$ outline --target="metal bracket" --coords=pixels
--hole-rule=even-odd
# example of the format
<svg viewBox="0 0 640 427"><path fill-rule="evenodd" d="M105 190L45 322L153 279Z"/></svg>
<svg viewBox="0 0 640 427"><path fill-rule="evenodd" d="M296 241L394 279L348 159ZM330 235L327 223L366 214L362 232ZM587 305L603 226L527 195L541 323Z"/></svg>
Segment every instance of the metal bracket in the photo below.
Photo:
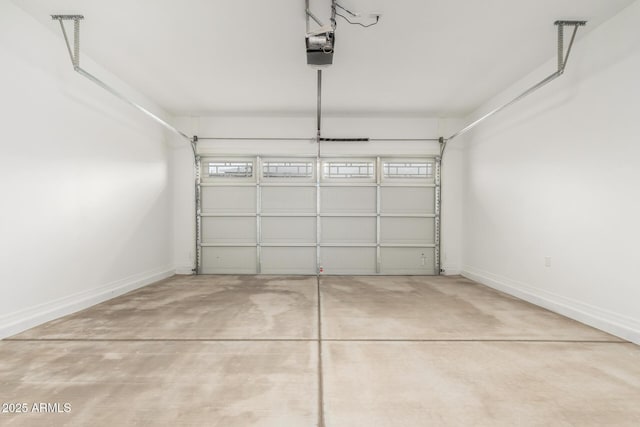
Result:
<svg viewBox="0 0 640 427"><path fill-rule="evenodd" d="M444 137L440 137L439 136L438 141L440 145L440 157L437 159L441 159L443 157L447 142L447 141Z"/></svg>
<svg viewBox="0 0 640 427"><path fill-rule="evenodd" d="M549 83L559 77L564 73L575 39L579 27L586 25L587 21L558 20L554 23L558 28L557 52L558 58L558 66L556 71L538 83L528 89L510 101L494 109L457 132L445 139L441 155L444 156L444 148L446 148L446 143L468 132L479 124L506 108L521 100ZM566 53L564 51L564 26L573 26L574 28Z"/></svg>
<svg viewBox="0 0 640 427"><path fill-rule="evenodd" d="M558 27L558 33L557 40L558 46L557 50L558 60L558 71L562 73L564 70L569 57L578 28L578 27L586 25L587 21L578 21L558 20L553 23ZM573 26L574 29L568 50L565 55L564 48L564 26Z"/></svg>
<svg viewBox="0 0 640 427"><path fill-rule="evenodd" d="M51 15L52 19L55 20L75 20L80 19L80 20L84 19L84 16L82 15Z"/></svg>
<svg viewBox="0 0 640 427"><path fill-rule="evenodd" d="M59 22L74 70L123 101L136 108L169 130L173 132L189 142L193 143L194 139L170 124L166 121L146 108L128 98L90 73L80 67L80 21L84 19L84 15L61 15L51 15L51 18ZM63 21L72 20L74 23L74 33L73 50L72 48Z"/></svg>
<svg viewBox="0 0 640 427"><path fill-rule="evenodd" d="M579 20L558 20L554 22L554 25L579 26L585 26L587 23L587 21Z"/></svg>
<svg viewBox="0 0 640 427"><path fill-rule="evenodd" d="M322 142L368 142L371 140L368 138L329 138L321 137L320 140Z"/></svg>
<svg viewBox="0 0 640 427"><path fill-rule="evenodd" d="M434 256L435 256L434 263L436 276L442 274L441 248L442 244L441 235L442 226L441 222L442 214L442 194L441 157L436 157L435 190L435 212L434 227L435 225L434 234L435 239Z"/></svg>
<svg viewBox="0 0 640 427"><path fill-rule="evenodd" d="M77 70L80 65L80 20L84 19L84 15L51 15L52 20L56 20L59 22L73 67ZM73 50L71 47L64 23L63 21L68 21L70 20L74 21L74 31Z"/></svg>
<svg viewBox="0 0 640 427"><path fill-rule="evenodd" d="M309 0L305 0L305 4L306 26L306 32L308 35L311 31L310 30L310 22L309 18L311 18L317 25L321 27L321 28L326 26L325 25L310 9L310 2ZM331 28L335 28L334 24ZM334 22L332 19L332 23Z"/></svg>
<svg viewBox="0 0 640 427"><path fill-rule="evenodd" d="M306 11L307 17L309 17L321 27L324 27L324 25L315 14L313 14L307 7Z"/></svg>
<svg viewBox="0 0 640 427"><path fill-rule="evenodd" d="M201 272L202 246L202 231L201 204L202 196L201 192L202 190L201 186L202 180L201 172L202 164L200 155L196 155L195 160L195 238L194 269L192 270L195 275L199 275ZM195 149L196 142L193 143Z"/></svg>
<svg viewBox="0 0 640 427"><path fill-rule="evenodd" d="M195 225L194 229L195 235L194 244L195 248L194 257L194 267L191 271L196 275L200 274L201 262L201 231L202 227L201 220L201 158L197 151L197 144L199 140L198 136L194 135L190 144L193 152L195 163L194 201L195 205Z"/></svg>

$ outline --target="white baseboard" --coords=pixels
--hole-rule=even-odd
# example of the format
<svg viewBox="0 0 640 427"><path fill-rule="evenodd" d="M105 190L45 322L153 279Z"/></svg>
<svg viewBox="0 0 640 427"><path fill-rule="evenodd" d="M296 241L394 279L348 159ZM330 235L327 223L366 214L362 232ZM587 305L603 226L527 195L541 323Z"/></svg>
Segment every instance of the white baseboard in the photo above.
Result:
<svg viewBox="0 0 640 427"><path fill-rule="evenodd" d="M180 266L175 268L175 274L180 275L192 275L194 274L193 270L193 266Z"/></svg>
<svg viewBox="0 0 640 427"><path fill-rule="evenodd" d="M463 273L459 270L453 269L445 269L444 273L442 273L442 275L447 276L458 276L462 274Z"/></svg>
<svg viewBox="0 0 640 427"><path fill-rule="evenodd" d="M164 268L135 275L113 282L103 286L74 294L49 302L5 315L0 317L0 339L14 335L36 326L90 307L134 290L173 276L176 271L172 268Z"/></svg>
<svg viewBox="0 0 640 427"><path fill-rule="evenodd" d="M461 272L463 276L487 286L562 315L634 343L640 345L640 321L624 316L547 291L533 287L527 284L504 277L469 266L464 265Z"/></svg>
<svg viewBox="0 0 640 427"><path fill-rule="evenodd" d="M444 269L444 275L447 276L461 275L461 270L459 266L455 265L456 266L452 265L451 266L447 265L443 265L441 269Z"/></svg>

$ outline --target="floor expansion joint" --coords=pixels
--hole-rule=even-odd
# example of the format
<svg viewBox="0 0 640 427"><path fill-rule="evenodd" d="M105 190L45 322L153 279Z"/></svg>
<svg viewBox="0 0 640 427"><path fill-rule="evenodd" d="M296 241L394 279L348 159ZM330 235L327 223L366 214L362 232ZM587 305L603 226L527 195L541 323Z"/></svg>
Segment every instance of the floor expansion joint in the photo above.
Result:
<svg viewBox="0 0 640 427"><path fill-rule="evenodd" d="M323 340L322 335L322 325L321 302L320 277L317 275L317 310L318 332L317 346L318 348L318 427L325 427L324 412L324 388L322 352L322 344Z"/></svg>
<svg viewBox="0 0 640 427"><path fill-rule="evenodd" d="M353 342L392 342L402 343L406 342L427 343L471 343L476 342L499 343L558 343L591 344L631 344L627 341L583 340L556 340L534 339L378 339L374 338L368 339L334 339L330 338L302 339L275 338L271 339L240 338L236 339L228 338L214 339L216 338L197 339L177 339L169 338L147 339L91 338L20 338L17 339L7 338L0 341L1 342L316 342L320 343L325 342L342 342L346 343Z"/></svg>

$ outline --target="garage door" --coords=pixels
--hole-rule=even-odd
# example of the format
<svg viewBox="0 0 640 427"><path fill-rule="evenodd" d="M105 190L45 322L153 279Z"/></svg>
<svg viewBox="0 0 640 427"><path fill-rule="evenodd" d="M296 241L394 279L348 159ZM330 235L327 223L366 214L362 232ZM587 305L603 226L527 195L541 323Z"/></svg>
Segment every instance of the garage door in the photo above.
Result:
<svg viewBox="0 0 640 427"><path fill-rule="evenodd" d="M438 205L439 163L433 158L316 158L207 157L200 159L199 254L200 272L204 274L282 274L419 275L432 275L438 273Z"/></svg>

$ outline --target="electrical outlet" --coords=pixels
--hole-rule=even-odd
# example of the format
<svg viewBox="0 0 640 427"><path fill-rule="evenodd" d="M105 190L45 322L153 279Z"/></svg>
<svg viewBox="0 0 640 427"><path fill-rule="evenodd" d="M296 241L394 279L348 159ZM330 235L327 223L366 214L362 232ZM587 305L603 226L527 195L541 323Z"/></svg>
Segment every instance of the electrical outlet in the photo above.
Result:
<svg viewBox="0 0 640 427"><path fill-rule="evenodd" d="M551 267L551 257L545 257L544 259L545 263L545 267Z"/></svg>

